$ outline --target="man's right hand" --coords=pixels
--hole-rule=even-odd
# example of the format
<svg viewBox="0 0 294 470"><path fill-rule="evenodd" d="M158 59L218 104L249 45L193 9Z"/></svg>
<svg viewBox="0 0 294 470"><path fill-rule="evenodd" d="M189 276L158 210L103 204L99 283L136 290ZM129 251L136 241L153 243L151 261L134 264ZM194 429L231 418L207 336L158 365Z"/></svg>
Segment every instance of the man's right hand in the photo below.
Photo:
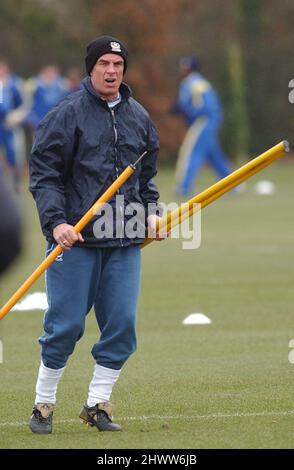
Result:
<svg viewBox="0 0 294 470"><path fill-rule="evenodd" d="M56 226L53 231L53 236L56 242L60 245L63 250L69 250L77 241L81 242L85 242L81 234L80 233L76 233L73 226L65 223Z"/></svg>

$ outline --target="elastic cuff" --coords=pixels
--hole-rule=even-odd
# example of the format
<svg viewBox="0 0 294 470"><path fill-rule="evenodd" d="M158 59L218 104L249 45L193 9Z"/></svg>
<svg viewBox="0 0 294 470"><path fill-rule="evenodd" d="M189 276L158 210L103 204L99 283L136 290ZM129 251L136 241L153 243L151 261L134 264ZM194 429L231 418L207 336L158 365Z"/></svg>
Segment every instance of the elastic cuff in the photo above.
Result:
<svg viewBox="0 0 294 470"><path fill-rule="evenodd" d="M66 219L62 218L63 219L58 219L53 222L50 227L51 231L52 234L54 229L54 228L61 224L67 223Z"/></svg>

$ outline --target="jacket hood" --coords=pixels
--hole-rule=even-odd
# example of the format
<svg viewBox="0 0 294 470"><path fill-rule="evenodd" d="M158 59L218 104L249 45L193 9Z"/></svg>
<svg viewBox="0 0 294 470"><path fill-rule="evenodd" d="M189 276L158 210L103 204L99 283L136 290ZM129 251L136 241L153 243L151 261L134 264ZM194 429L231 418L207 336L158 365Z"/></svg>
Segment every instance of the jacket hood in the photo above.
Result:
<svg viewBox="0 0 294 470"><path fill-rule="evenodd" d="M88 76L83 79L82 84L83 86L87 91L89 93L101 101L101 97L99 95L95 90L92 84L91 80L92 79ZM122 100L127 100L132 94L131 88L125 83L123 81L120 86L119 91L122 97Z"/></svg>

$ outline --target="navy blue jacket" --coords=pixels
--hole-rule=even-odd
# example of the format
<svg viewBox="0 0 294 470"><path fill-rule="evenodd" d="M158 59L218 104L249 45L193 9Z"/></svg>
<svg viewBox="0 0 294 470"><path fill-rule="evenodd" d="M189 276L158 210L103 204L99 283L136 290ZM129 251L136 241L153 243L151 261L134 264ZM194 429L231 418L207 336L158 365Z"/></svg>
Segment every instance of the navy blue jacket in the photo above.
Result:
<svg viewBox="0 0 294 470"><path fill-rule="evenodd" d="M59 224L64 223L75 224L127 166L132 163L147 149L148 153L132 176L124 184L118 192L125 197L125 205L133 202L142 203L146 209L149 203L157 204L159 193L152 179L157 174L156 163L159 146L157 133L147 112L131 95L129 87L123 83L119 89L123 100L111 111L106 102L99 97L93 87L89 76L83 80L83 88L67 97L44 118L37 129L30 159L30 189L36 202L43 232L48 241L53 241L53 229ZM98 240L93 233L93 224L97 218L97 215L82 232L86 242L81 246L121 246L133 243L141 243L142 239L137 238L133 239L125 237L124 233L115 233L112 238ZM115 196L109 202L115 207Z"/></svg>

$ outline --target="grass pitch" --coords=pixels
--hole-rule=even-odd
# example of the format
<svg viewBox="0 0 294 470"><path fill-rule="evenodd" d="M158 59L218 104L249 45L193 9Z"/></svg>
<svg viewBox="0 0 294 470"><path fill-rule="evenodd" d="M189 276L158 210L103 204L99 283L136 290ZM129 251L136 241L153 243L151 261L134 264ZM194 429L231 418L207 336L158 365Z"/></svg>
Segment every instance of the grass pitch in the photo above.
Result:
<svg viewBox="0 0 294 470"><path fill-rule="evenodd" d="M0 394L0 448L95 448L100 449L123 448L292 448L294 420L294 365L288 361L289 341L294 338L293 315L294 296L293 283L294 228L293 217L293 165L287 160L275 164L249 180L245 193L224 196L202 212L202 244L198 250L182 250L181 241L173 240L155 243L143 250L143 274L138 319L138 350L126 365L111 397L116 407L115 418L124 428L122 433L99 433L80 424L78 414L86 395L93 368L93 361L90 351L98 333L93 313L89 313L85 335L78 344L60 384L54 420L54 434L47 436L32 435L27 425L33 401L36 376L39 364L39 349L37 338L42 332L42 312L11 312L1 323L0 337L3 345L3 362L0 366L1 385ZM25 221L25 248L21 258L1 280L1 305L7 299L42 260L45 247L32 197L25 191L21 202ZM173 171L162 169L157 178L164 202L173 200ZM277 186L273 196L256 196L253 185L260 179L270 179ZM181 321L192 312L202 312L212 319L212 324L184 326ZM207 169L201 173L199 190L213 183L213 175ZM45 290L43 277L30 291Z"/></svg>

